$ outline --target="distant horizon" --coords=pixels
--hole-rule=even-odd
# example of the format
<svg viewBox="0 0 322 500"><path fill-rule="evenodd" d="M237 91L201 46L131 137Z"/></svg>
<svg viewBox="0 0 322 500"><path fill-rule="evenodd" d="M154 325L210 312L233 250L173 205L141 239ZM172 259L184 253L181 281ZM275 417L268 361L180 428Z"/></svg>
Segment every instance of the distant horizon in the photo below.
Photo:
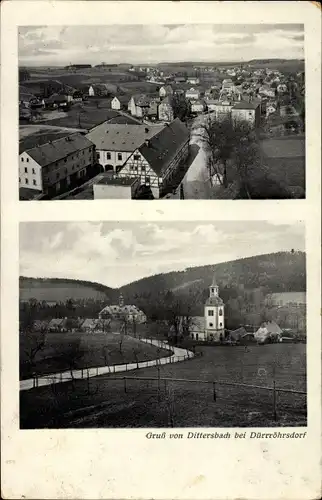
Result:
<svg viewBox="0 0 322 500"><path fill-rule="evenodd" d="M304 24L208 24L156 24L98 25L94 26L84 25L72 25L20 26L18 30L18 56L19 64L27 66L48 66L52 65L67 66L74 60L79 64L99 64L103 61L107 61L111 64L119 64L126 59L128 64L159 64L163 61L170 63L177 62L184 62L189 55L189 60L205 64L215 61L219 63L229 61L241 63L257 59L304 59Z"/></svg>
<svg viewBox="0 0 322 500"><path fill-rule="evenodd" d="M50 65L40 64L32 64L26 65L19 62L18 66L22 68L61 68L63 69L68 66L82 64L80 65L89 64L93 67L103 64L107 66L111 65L122 66L120 65L129 66L138 66L145 67L163 65L175 65L186 64L193 65L198 64L207 66L208 65L240 65L255 61L256 62L263 60L268 60L273 62L284 61L293 61L305 62L305 58L284 57L282 58L257 58L248 60L232 61L225 60L219 61L206 61L202 60L198 61L193 61L189 60L185 61L168 61L144 62L140 62L126 63L128 62L110 63L106 62L102 63L83 62L81 63L76 61L65 64L54 64Z"/></svg>

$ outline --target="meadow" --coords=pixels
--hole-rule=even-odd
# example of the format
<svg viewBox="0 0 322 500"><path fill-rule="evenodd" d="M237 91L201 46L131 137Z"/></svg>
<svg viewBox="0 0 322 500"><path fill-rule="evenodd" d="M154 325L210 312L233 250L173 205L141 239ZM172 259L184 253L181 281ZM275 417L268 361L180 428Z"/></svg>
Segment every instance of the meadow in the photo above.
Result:
<svg viewBox="0 0 322 500"><path fill-rule="evenodd" d="M164 349L160 349L152 345L144 343L133 337L110 332L99 332L91 333L76 331L75 332L53 333L46 333L45 338L45 345L43 349L37 353L35 360L34 366L31 367L28 361L28 341L21 341L20 348L20 379L30 378L33 372L39 376L66 370L70 369L72 363L74 369L89 368L102 366L135 362L146 361L171 354L171 351ZM32 335L39 335L36 332Z"/></svg>
<svg viewBox="0 0 322 500"><path fill-rule="evenodd" d="M76 381L73 386L67 383L20 392L20 423L22 428L35 428L52 427L56 428L125 427L232 427L237 426L246 427L306 425L306 395L277 392L276 404L277 414L275 419L272 392L264 389L228 386L217 384L215 401L213 391L213 384L200 383L196 381L221 381L251 384L263 387L272 385L274 379L277 387L306 391L306 346L302 344L283 345L273 344L263 346L231 347L197 347L197 351L203 354L187 361L163 366L137 370L126 374L135 379L124 382L122 375L117 376L107 375L83 381ZM175 378L183 381L172 382L163 378ZM138 380L142 377L156 378L154 380ZM184 382L187 378L196 382ZM159 373L161 380L157 382Z"/></svg>

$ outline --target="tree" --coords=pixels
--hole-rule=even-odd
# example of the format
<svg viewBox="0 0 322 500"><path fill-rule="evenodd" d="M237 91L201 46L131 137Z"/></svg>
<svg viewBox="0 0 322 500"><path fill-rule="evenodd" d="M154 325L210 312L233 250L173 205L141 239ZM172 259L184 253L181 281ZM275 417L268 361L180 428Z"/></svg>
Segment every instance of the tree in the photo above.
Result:
<svg viewBox="0 0 322 500"><path fill-rule="evenodd" d="M69 345L64 348L64 350L60 356L63 365L67 366L71 375L72 385L74 389L74 377L73 370L79 368L79 362L84 357L85 351L81 344L81 339L75 338L76 339L70 340Z"/></svg>
<svg viewBox="0 0 322 500"><path fill-rule="evenodd" d="M174 118L178 118L182 121L186 121L190 116L191 109L190 104L190 103L184 96L180 95L174 94L172 98L172 102L173 114Z"/></svg>

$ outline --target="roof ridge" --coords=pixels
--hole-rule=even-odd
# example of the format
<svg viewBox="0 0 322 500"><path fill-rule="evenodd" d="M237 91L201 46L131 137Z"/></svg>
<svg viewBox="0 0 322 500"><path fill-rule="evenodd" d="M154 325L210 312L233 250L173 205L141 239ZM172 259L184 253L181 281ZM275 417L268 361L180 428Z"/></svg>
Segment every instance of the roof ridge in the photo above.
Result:
<svg viewBox="0 0 322 500"><path fill-rule="evenodd" d="M84 135L79 132L72 132L72 133L63 137L61 137L52 141L48 141L45 143L35 146L24 151L24 152L28 153L28 152L33 150L34 149L38 149L48 144L54 145L52 144L59 141L62 141L68 137L70 137L73 135L78 135L87 139Z"/></svg>

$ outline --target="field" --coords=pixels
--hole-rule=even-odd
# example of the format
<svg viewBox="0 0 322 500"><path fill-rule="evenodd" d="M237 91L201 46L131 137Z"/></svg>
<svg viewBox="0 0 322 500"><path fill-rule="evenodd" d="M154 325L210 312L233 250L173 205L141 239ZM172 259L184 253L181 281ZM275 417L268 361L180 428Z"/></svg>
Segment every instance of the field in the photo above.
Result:
<svg viewBox="0 0 322 500"><path fill-rule="evenodd" d="M265 390L216 385L216 402L213 396L213 384L186 382L157 381L158 368L152 368L136 370L130 373L134 380L127 380L126 387L121 375L115 378L109 375L90 379L90 383L83 381L77 381L74 388L68 383L20 392L21 428L54 427L58 428L93 427L233 427L306 425L306 402L305 395L278 393L276 398L277 416L275 421L273 407L273 393ZM271 386L275 378L277 387L306 391L306 346L302 344L237 347L197 347L203 355L191 360L160 367L160 378L170 377L181 379L235 382L253 384L261 386ZM138 377L156 377L155 381L139 380Z"/></svg>
<svg viewBox="0 0 322 500"><path fill-rule="evenodd" d="M156 348L155 346L146 344L132 337L109 332L103 333L67 332L69 333L46 333L45 348L36 355L35 365L31 371L23 344L20 347L20 376L22 380L31 377L33 370L38 376L70 369L68 353L69 349L75 345L80 351L79 357L75 358L75 364L74 369L97 367L101 366L128 363L136 361L146 361L160 357L169 355L170 351Z"/></svg>
<svg viewBox="0 0 322 500"><path fill-rule="evenodd" d="M19 141L19 153L40 145L44 144L50 141L53 141L71 134L73 132L70 130L64 130L57 127L56 129L50 128L39 128L36 126L31 126L28 134L22 136ZM23 127L24 131L29 128L28 125L27 127Z"/></svg>

